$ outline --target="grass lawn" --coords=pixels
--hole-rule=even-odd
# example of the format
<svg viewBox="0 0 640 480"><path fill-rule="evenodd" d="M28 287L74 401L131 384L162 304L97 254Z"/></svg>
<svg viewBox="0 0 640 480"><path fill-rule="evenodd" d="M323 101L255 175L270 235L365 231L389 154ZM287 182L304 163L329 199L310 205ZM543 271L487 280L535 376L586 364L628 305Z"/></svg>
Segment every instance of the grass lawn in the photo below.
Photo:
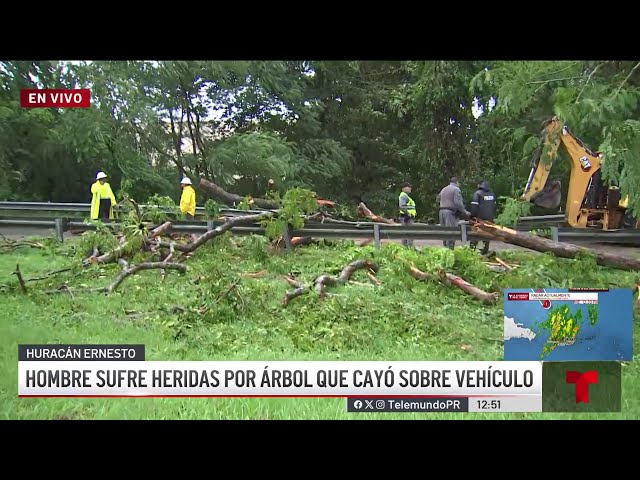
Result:
<svg viewBox="0 0 640 480"><path fill-rule="evenodd" d="M28 282L28 296L20 291L14 271L18 263L25 278L33 278L53 270L78 264L85 252L78 239L42 249L23 248L0 255L0 364L0 418L5 419L494 419L634 419L640 417L640 368L636 361L624 366L622 413L605 414L569 414L501 413L347 414L344 399L20 399L17 394L17 344L28 343L114 344L143 343L149 360L502 360L503 313L502 300L495 307L486 307L460 291L437 284L417 282L406 273L406 262L414 261L422 271L444 267L489 292L504 288L561 287L633 287L635 274L597 267L590 259L572 261L546 256L501 251L501 257L521 266L506 274L490 272L475 253L461 247L454 252L438 248L411 253L394 244L377 251L372 247L359 248L347 242L337 246L307 246L287 255L270 253L263 237L222 237L199 249L187 262L189 270L184 276L170 271L163 283L157 269L129 277L112 296L80 291L82 287L107 286L120 269L115 265L80 268L44 280ZM293 300L286 309L279 303L290 287L281 277L288 273L307 283L322 273L335 273L357 258L373 258L380 266L381 286L374 287L360 271L352 279L357 283L329 288L334 295L321 303L314 292ZM57 288L65 281L75 293L41 294L42 290ZM240 273L268 271L263 278L240 277ZM639 348L637 337L633 340L636 353Z"/></svg>

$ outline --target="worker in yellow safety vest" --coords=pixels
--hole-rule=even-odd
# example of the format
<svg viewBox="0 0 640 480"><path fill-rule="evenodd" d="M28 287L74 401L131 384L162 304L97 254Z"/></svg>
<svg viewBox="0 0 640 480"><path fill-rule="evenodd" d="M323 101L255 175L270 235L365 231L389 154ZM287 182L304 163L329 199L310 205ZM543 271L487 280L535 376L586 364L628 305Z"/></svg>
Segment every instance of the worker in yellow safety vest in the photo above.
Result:
<svg viewBox="0 0 640 480"><path fill-rule="evenodd" d="M182 193L180 201L180 208L183 213L190 219L194 219L196 210L196 197L195 190L193 189L191 180L186 176L181 180Z"/></svg>
<svg viewBox="0 0 640 480"><path fill-rule="evenodd" d="M92 184L91 188L92 198L90 216L92 220L108 220L114 218L113 208L116 204L116 200L109 183L106 181L107 175L101 171L96 176L96 182Z"/></svg>
<svg viewBox="0 0 640 480"><path fill-rule="evenodd" d="M413 221L416 216L416 207L415 202L409 195L413 189L409 182L402 183L402 189L399 198L399 210L400 214L399 216L400 222L404 225L409 225L413 224ZM406 247L413 246L413 240L409 239L403 239L402 244Z"/></svg>

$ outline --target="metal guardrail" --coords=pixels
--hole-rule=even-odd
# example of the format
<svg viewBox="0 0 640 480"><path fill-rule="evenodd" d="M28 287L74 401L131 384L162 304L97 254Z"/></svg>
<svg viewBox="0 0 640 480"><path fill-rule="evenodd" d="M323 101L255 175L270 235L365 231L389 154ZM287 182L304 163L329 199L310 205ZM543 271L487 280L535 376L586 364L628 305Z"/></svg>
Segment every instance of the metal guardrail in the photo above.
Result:
<svg viewBox="0 0 640 480"><path fill-rule="evenodd" d="M42 202L22 202L0 201L0 217L6 216L7 212L45 212L52 213L63 212L70 213L89 214L91 205L87 203L64 203ZM221 213L243 215L260 213L270 210L264 209L254 209L250 210L230 209L221 209ZM196 214L205 214L205 207L196 207ZM158 208L159 210L169 213L169 209ZM149 205L140 205L141 208L149 207Z"/></svg>
<svg viewBox="0 0 640 480"><path fill-rule="evenodd" d="M450 240L461 241L464 246L469 242L483 238L469 229L467 223L461 223L459 227L423 226L390 226L372 223L359 225L308 223L301 229L289 229L285 234L285 242L290 247L292 237L304 237L344 239L350 238L365 239L373 238L375 245L379 248L382 240L398 240L402 239L423 240ZM640 245L640 230L625 230L609 232L550 227L550 238L556 241L604 243L617 244ZM47 228L54 229L58 240L64 242L64 233L70 231L84 231L95 230L97 225L78 221L70 221L60 218L46 220L22 219L0 219L0 232L3 226ZM222 221L210 221L172 222L172 230L179 233L203 233L223 223ZM237 235L245 235L250 234L265 235L265 228L257 224L232 227L231 232ZM112 222L113 227L119 227L120 223Z"/></svg>
<svg viewBox="0 0 640 480"><path fill-rule="evenodd" d="M86 203L65 203L43 202L24 202L0 201L0 218L19 212L41 212L53 213L62 212L84 214L88 215L90 208L90 204ZM519 226L541 225L550 226L557 226L565 223L565 219L564 215L546 215L544 216L537 216L521 217L518 222ZM254 214L269 211L268 209L258 209L244 210L229 208L225 208L220 211L225 214L240 215ZM206 210L202 207L196 207L196 215L204 215ZM159 209L168 213L169 209ZM149 207L149 205L141 205L141 207Z"/></svg>
<svg viewBox="0 0 640 480"><path fill-rule="evenodd" d="M470 230L467 222L463 222L457 227L443 227L436 225L416 224L409 226L386 225L365 221L363 222L309 222L301 229L288 229L285 233L285 243L290 247L291 237L338 238L357 238L362 239L373 238L377 248L383 239L394 240L402 239L425 240L450 240L461 241L463 245L471 241L483 238ZM58 215L62 212L84 213L79 217L84 218L89 211L90 204L70 203L15 202L0 202L0 227L34 227L55 229L57 240L64 241L64 233L70 230L83 231L96 229L94 224L74 220L70 217ZM629 229L614 231L566 228L554 226L548 227L543 222L557 221L564 217L560 214L542 217L525 217L521 219L519 231L544 228L550 228L550 238L556 241L577 242L591 242L640 245L640 231ZM172 221L172 230L179 233L203 233L223 223L223 220L183 221ZM232 227L231 232L238 235L250 234L265 235L265 229L259 224ZM260 213L268 210L250 210L224 209L223 213L241 215ZM26 211L37 213L55 213L55 218L17 215ZM538 225L530 224L536 221L542 222ZM204 209L200 207L200 213L204 213ZM113 225L118 226L117 220Z"/></svg>

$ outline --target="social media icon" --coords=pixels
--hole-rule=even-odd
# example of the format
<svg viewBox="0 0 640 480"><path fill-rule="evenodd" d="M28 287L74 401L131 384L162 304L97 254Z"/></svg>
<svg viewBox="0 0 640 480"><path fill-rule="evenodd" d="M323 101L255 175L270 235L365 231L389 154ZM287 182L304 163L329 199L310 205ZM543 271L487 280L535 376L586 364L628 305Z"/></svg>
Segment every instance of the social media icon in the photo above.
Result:
<svg viewBox="0 0 640 480"><path fill-rule="evenodd" d="M362 401L358 400L356 400L353 405L355 409L361 409L363 405Z"/></svg>
<svg viewBox="0 0 640 480"><path fill-rule="evenodd" d="M376 408L380 410L384 409L385 408L385 404L384 400L377 400L376 403Z"/></svg>
<svg viewBox="0 0 640 480"><path fill-rule="evenodd" d="M366 404L366 409L370 409L372 410L374 409L373 402L372 400L365 400Z"/></svg>

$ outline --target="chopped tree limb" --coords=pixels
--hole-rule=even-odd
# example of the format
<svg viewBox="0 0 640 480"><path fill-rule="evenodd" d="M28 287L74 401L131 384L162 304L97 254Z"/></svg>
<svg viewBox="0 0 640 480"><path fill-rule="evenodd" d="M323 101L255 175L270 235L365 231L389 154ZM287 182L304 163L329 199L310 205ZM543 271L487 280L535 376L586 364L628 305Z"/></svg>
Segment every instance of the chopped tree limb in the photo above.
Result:
<svg viewBox="0 0 640 480"><path fill-rule="evenodd" d="M378 266L367 260L358 260L353 262L352 262L343 269L339 276L335 277L328 274L324 274L318 277L315 281L315 288L321 299L324 299L325 295L325 287L329 285L346 284L356 270L363 269L367 269L377 273L378 269Z"/></svg>
<svg viewBox="0 0 640 480"><path fill-rule="evenodd" d="M311 237L308 236L304 237L294 237L291 239L291 243L292 247L307 245L309 245L315 242L315 240Z"/></svg>
<svg viewBox="0 0 640 480"><path fill-rule="evenodd" d="M71 268L64 268L58 270L52 271L42 276L25 279L25 283L27 282L44 280L61 273L68 272L72 270Z"/></svg>
<svg viewBox="0 0 640 480"><path fill-rule="evenodd" d="M4 242L0 244L0 249L6 251L12 251L22 246L28 246L32 248L44 248L44 245L38 242L34 242L25 240L11 240L7 238L7 237L0 233L0 236Z"/></svg>
<svg viewBox="0 0 640 480"><path fill-rule="evenodd" d="M486 221L476 220L472 224L476 233L483 237L507 243L542 252L550 252L558 257L574 259L581 254L588 254L594 256L598 265L610 267L625 270L640 271L640 260L608 253L598 252L578 245L562 242L555 242L552 240L502 227Z"/></svg>
<svg viewBox="0 0 640 480"><path fill-rule="evenodd" d="M255 272L256 273L250 272L240 274L240 276L244 277L253 278L262 278L268 273L267 270L261 270L263 271Z"/></svg>
<svg viewBox="0 0 640 480"><path fill-rule="evenodd" d="M377 215L373 214L369 208L363 203L365 202L360 202L357 209L359 214L372 220L375 222L390 224L399 224L391 219L387 219Z"/></svg>
<svg viewBox="0 0 640 480"><path fill-rule="evenodd" d="M357 246L362 247L369 245L375 239L370 238L368 239L362 240L358 242L357 241Z"/></svg>
<svg viewBox="0 0 640 480"><path fill-rule="evenodd" d="M367 274L369 278L373 284L378 286L382 284L382 283L371 271L367 273Z"/></svg>
<svg viewBox="0 0 640 480"><path fill-rule="evenodd" d="M19 268L19 263L18 265L17 263L15 272L13 272L17 277L21 288L23 292L23 293L27 294L27 289L26 284L23 278Z"/></svg>
<svg viewBox="0 0 640 480"><path fill-rule="evenodd" d="M126 250L128 246L128 242L126 241L111 251L97 257L95 257L95 263L103 264L112 262L121 256ZM168 232L172 226L171 222L165 222L148 233L145 239L145 243L148 243L149 241L161 236Z"/></svg>
<svg viewBox="0 0 640 480"><path fill-rule="evenodd" d="M282 301L283 306L287 306L291 300L304 294L307 290L307 286L291 277L285 276L285 280L296 289L292 291L287 293L286 293Z"/></svg>
<svg viewBox="0 0 640 480"><path fill-rule="evenodd" d="M445 285L454 286L462 290L466 293L472 296L486 304L490 305L495 303L499 297L499 293L488 293L470 284L460 277L442 270L437 275L421 271L411 264L410 271L411 276L418 280L423 281L429 280L432 281L439 281Z"/></svg>
<svg viewBox="0 0 640 480"><path fill-rule="evenodd" d="M347 283L355 271L361 269L368 269L370 277L379 270L378 266L368 260L357 260L352 262L342 269L341 273L337 277L327 274L322 274L314 280L315 289L322 299L326 297L325 286L332 285L343 284ZM304 294L310 290L307 286L291 277L285 276L286 281L296 289L289 292L283 298L282 303L285 307L289 304L291 300Z"/></svg>
<svg viewBox="0 0 640 480"><path fill-rule="evenodd" d="M94 246L93 249L92 254L82 262L85 265L97 263L97 257L101 255L97 247Z"/></svg>
<svg viewBox="0 0 640 480"><path fill-rule="evenodd" d="M213 238L221 235L235 226L243 224L259 222L260 221L271 217L275 214L271 212L266 212L258 214L238 216L236 217L227 217L224 224L218 226L213 229L208 231L200 236L195 240L187 244L182 244L174 243L173 248L184 253L190 253L198 248ZM160 247L171 248L171 242L162 241L158 243Z"/></svg>
<svg viewBox="0 0 640 480"><path fill-rule="evenodd" d="M113 293L124 280L131 275L135 274L142 270L159 269L177 270L182 273L186 272L187 268L185 265L177 263L151 262L142 263L134 266L128 266L125 261L126 265L120 273L110 285L100 290L108 294Z"/></svg>
<svg viewBox="0 0 640 480"><path fill-rule="evenodd" d="M240 281L239 279L235 279L223 293L217 297L214 303L217 304L225 298L233 289L237 287L237 286Z"/></svg>
<svg viewBox="0 0 640 480"><path fill-rule="evenodd" d="M244 201L245 197L236 194L230 193L218 186L216 184L205 179L200 179L199 187L213 197L229 206L233 206ZM275 210L281 208L278 203L271 200L257 198L253 198L253 203L260 208L271 209Z"/></svg>
<svg viewBox="0 0 640 480"><path fill-rule="evenodd" d="M497 262L504 267L509 270L511 270L515 267L513 267L502 260L498 257L496 256L495 258L496 262Z"/></svg>

